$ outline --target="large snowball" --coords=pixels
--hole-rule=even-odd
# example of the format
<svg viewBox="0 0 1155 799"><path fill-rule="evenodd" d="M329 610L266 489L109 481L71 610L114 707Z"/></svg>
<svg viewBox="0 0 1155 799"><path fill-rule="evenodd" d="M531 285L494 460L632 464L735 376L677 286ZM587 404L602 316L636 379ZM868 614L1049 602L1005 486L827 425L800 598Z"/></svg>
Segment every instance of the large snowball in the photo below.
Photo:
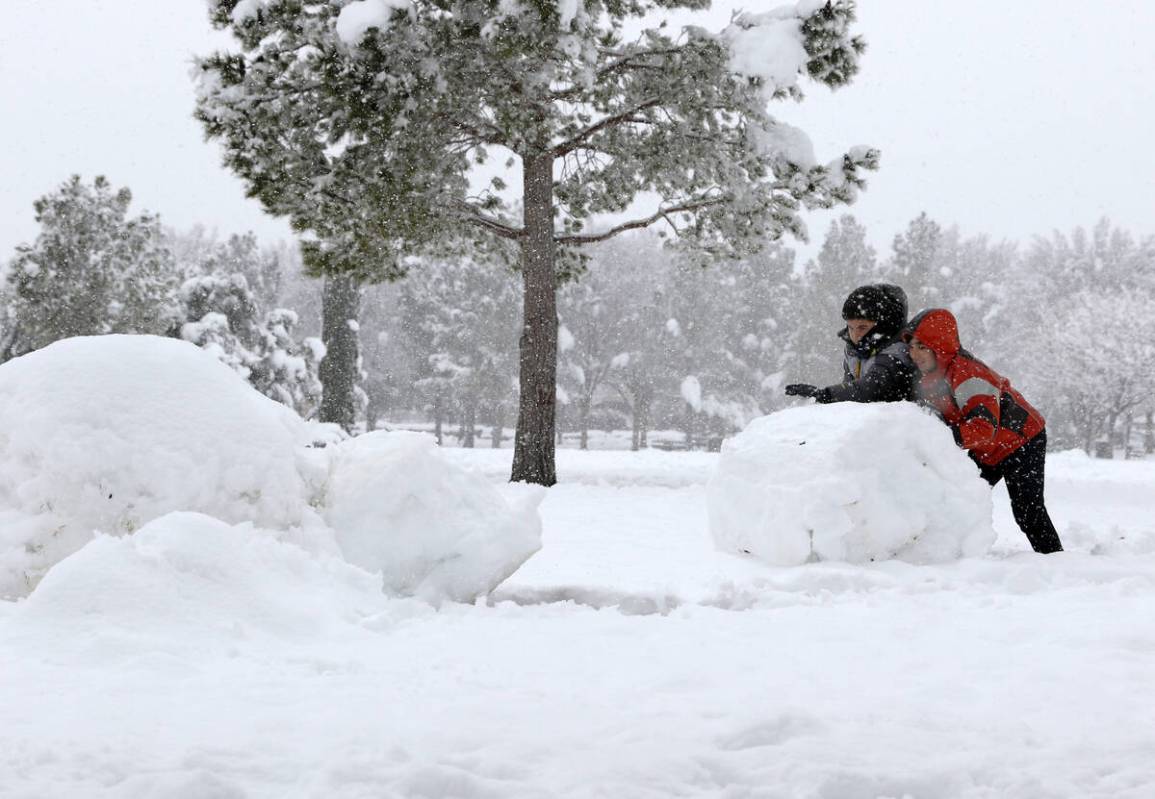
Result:
<svg viewBox="0 0 1155 799"><path fill-rule="evenodd" d="M968 457L954 443L946 425L909 403L856 404L844 403L793 408L754 420L742 433L724 443L717 470L707 489L710 528L718 547L727 552L748 553L776 565L797 565L814 559L857 563L894 558L921 564L983 554L995 540L991 517L991 492Z"/></svg>
<svg viewBox="0 0 1155 799"><path fill-rule="evenodd" d="M299 524L309 512L308 493L296 464L296 453L308 434L305 423L290 410L253 390L243 379L204 351L184 341L148 336L104 336L67 339L0 365L0 596L24 595L47 568L84 544L96 530L114 534L132 531L173 510L198 511L232 523L251 522L263 528L284 529Z"/></svg>
<svg viewBox="0 0 1155 799"><path fill-rule="evenodd" d="M385 591L435 602L442 600L467 601L492 590L540 548L541 527L537 507L544 493L529 490L514 508L482 477L465 471L441 458L431 435L402 432L375 432L340 443L332 452L331 473L321 511L326 522L334 529L345 559L365 569L383 573Z"/></svg>

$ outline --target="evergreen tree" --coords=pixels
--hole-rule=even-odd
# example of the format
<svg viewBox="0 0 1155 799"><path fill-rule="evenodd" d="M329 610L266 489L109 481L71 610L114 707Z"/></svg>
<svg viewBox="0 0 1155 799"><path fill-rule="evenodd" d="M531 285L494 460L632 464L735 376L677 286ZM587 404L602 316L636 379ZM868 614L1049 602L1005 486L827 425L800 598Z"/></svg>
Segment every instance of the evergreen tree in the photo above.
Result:
<svg viewBox="0 0 1155 799"><path fill-rule="evenodd" d="M910 222L905 232L895 236L892 244L893 254L886 271L889 280L902 286L907 294L911 314L930 307L942 307L947 297L942 289L943 277L940 271L939 251L942 240L942 231L939 225L924 212Z"/></svg>
<svg viewBox="0 0 1155 799"><path fill-rule="evenodd" d="M33 203L41 230L33 244L19 246L6 275L12 314L5 338L6 350L13 355L37 349L59 339L74 336L113 333L162 333L170 325L179 278L171 253L166 249L158 217L147 213L129 218L128 211L132 194L126 187L115 191L104 176L97 176L90 187L75 175L54 192Z"/></svg>
<svg viewBox="0 0 1155 799"><path fill-rule="evenodd" d="M862 147L826 165L816 163L804 134L771 118L766 110L769 99L801 98L799 74L836 88L852 79L863 43L849 34L855 5L844 0L742 16L720 35L688 27L676 38L658 24L626 37L636 20L668 10L703 8L703 0L520 2L505 0L418 0L383 3L308 4L293 0L209 0L214 25L234 31L243 52L202 58L198 114L209 136L225 141L227 162L271 212L289 216L295 228L313 233L312 249L341 253L341 259L306 259L377 279L401 276L397 251L459 235L466 224L515 242L520 250L524 315L513 479L553 484L557 347L556 289L571 249L660 221L701 248L717 253L749 251L786 232L804 235L798 208L850 202L862 183L860 170L876 166L877 153ZM469 190L469 171L493 153L510 153L521 168L520 219L514 218L501 198L501 180L479 196ZM584 231L594 214L625 212L642 191L659 197L659 208L601 232Z"/></svg>
<svg viewBox="0 0 1155 799"><path fill-rule="evenodd" d="M1029 352L1022 367L1024 384L1049 416L1047 427L1055 432L1057 444L1076 444L1092 454L1096 440L1101 437L1105 443L1115 443L1121 420L1148 403L1155 390L1155 378L1149 366L1155 361L1155 317L1150 312L1154 300L1149 293L1126 289L1095 288L1065 298L1050 309L1054 319L1044 334L1028 338Z"/></svg>
<svg viewBox="0 0 1155 799"><path fill-rule="evenodd" d="M800 281L794 283L795 304L791 327L792 336L791 353L788 364L791 380L826 385L842 380L842 344L836 334L844 325L841 314L846 297L855 287L880 280L875 251L866 241L867 230L852 215L844 215L831 223L816 259L807 263Z"/></svg>
<svg viewBox="0 0 1155 799"><path fill-rule="evenodd" d="M435 402L453 398L463 428L462 445L474 447L476 426L480 414L487 412L499 439L515 383L516 367L517 322L520 312L516 277L499 253L478 248L484 259L435 255L426 257L439 259L435 267L410 258L411 277L402 284L402 304L408 328L423 342L429 370L425 377Z"/></svg>
<svg viewBox="0 0 1155 799"><path fill-rule="evenodd" d="M182 284L179 291L179 310L168 333L206 349L245 378L260 392L291 407L304 417L313 416L320 397L319 364L324 355L324 347L314 338L296 339L298 316L294 311L278 308L265 311L245 276L267 268L267 258L255 245L255 238L250 235L234 237L224 244L184 248L185 254L196 259L185 264L196 273Z"/></svg>

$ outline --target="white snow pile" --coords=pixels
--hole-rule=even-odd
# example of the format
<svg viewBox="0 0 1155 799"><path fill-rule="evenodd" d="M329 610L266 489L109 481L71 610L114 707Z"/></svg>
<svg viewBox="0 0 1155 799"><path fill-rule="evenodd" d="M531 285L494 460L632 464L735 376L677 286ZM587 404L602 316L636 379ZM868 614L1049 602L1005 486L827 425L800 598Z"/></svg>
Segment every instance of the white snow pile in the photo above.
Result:
<svg viewBox="0 0 1155 799"><path fill-rule="evenodd" d="M439 456L434 437L425 434L399 431L370 433L342 443L335 451L323 509L324 518L336 532L340 548L349 562L382 574L387 592L434 601L444 598L466 602L500 584L541 547L541 522L536 508L544 496L544 489L530 490L517 500L512 511L506 501L482 476L452 467Z"/></svg>
<svg viewBox="0 0 1155 799"><path fill-rule="evenodd" d="M401 595L416 590L427 600L470 599L491 590L540 547L536 494L512 510L493 487L474 479L408 434L384 433L318 448L309 446L325 431L303 421L288 408L267 398L208 353L185 341L149 336L99 336L68 339L0 365L0 598L26 595L50 568L91 541L96 533L124 536L171 512L196 512L233 525L245 523L302 547L316 557L339 555L347 546L351 563L385 574L384 590ZM376 478L388 474L388 491Z"/></svg>
<svg viewBox="0 0 1155 799"><path fill-rule="evenodd" d="M109 654L132 650L133 640L148 640L151 648L176 654L188 645L202 650L220 645L282 641L305 643L339 633L383 611L386 601L376 577L334 556L315 556L249 524L232 526L201 513L172 513L153 521L129 537L101 536L55 566L22 605L22 617L34 626L57 624L78 636L72 625L89 619L99 640L89 640L85 645Z"/></svg>
<svg viewBox="0 0 1155 799"><path fill-rule="evenodd" d="M994 541L991 492L968 457L954 443L948 428L933 416L908 403L841 403L793 408L754 420L741 434L724 442L718 467L707 488L709 525L717 546L724 551L750 554L775 565L795 565L815 560L857 563L890 559L920 563L941 562L984 554Z"/></svg>
<svg viewBox="0 0 1155 799"><path fill-rule="evenodd" d="M231 523L250 521L262 528L285 529L305 524L311 513L305 484L295 464L294 451L307 437L307 425L289 409L263 396L209 354L186 342L144 335L68 338L0 366L0 595L24 594L44 570L91 539L94 529L110 534L130 533L152 519L174 510L198 511Z"/></svg>

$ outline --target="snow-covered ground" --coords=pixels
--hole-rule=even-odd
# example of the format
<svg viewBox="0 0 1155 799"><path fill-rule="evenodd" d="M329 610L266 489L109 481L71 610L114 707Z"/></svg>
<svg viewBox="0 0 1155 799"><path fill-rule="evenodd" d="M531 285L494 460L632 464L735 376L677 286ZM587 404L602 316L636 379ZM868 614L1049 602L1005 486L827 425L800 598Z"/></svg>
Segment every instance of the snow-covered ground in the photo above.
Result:
<svg viewBox="0 0 1155 799"><path fill-rule="evenodd" d="M416 600L387 599L352 569L322 563L279 541L238 538L227 525L185 515L126 539L101 539L54 569L30 599L0 603L0 796L225 799L244 797L948 797L1151 797L1155 787L1155 462L1103 462L1064 452L1048 460L1049 505L1070 552L1048 557L1031 555L1012 521L1002 488L994 496L997 543L989 555L938 566L817 564L778 569L717 552L707 528L705 486L719 456L701 453L562 451L558 454L560 479L542 503L543 547L485 603L432 607ZM509 451L452 450L445 454L506 491ZM184 530L205 527L191 549Z"/></svg>

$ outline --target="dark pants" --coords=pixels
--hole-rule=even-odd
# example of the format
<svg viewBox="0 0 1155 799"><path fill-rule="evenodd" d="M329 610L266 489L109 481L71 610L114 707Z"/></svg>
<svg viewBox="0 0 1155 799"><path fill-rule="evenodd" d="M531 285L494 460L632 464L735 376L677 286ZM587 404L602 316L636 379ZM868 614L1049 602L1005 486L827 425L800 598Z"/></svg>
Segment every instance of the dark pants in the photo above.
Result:
<svg viewBox="0 0 1155 799"><path fill-rule="evenodd" d="M979 465L983 478L993 486L1001 479L1005 479L1015 520L1036 552L1047 553L1062 551L1060 539L1044 505L1044 469L1046 450L1046 431L1043 430L996 466Z"/></svg>

